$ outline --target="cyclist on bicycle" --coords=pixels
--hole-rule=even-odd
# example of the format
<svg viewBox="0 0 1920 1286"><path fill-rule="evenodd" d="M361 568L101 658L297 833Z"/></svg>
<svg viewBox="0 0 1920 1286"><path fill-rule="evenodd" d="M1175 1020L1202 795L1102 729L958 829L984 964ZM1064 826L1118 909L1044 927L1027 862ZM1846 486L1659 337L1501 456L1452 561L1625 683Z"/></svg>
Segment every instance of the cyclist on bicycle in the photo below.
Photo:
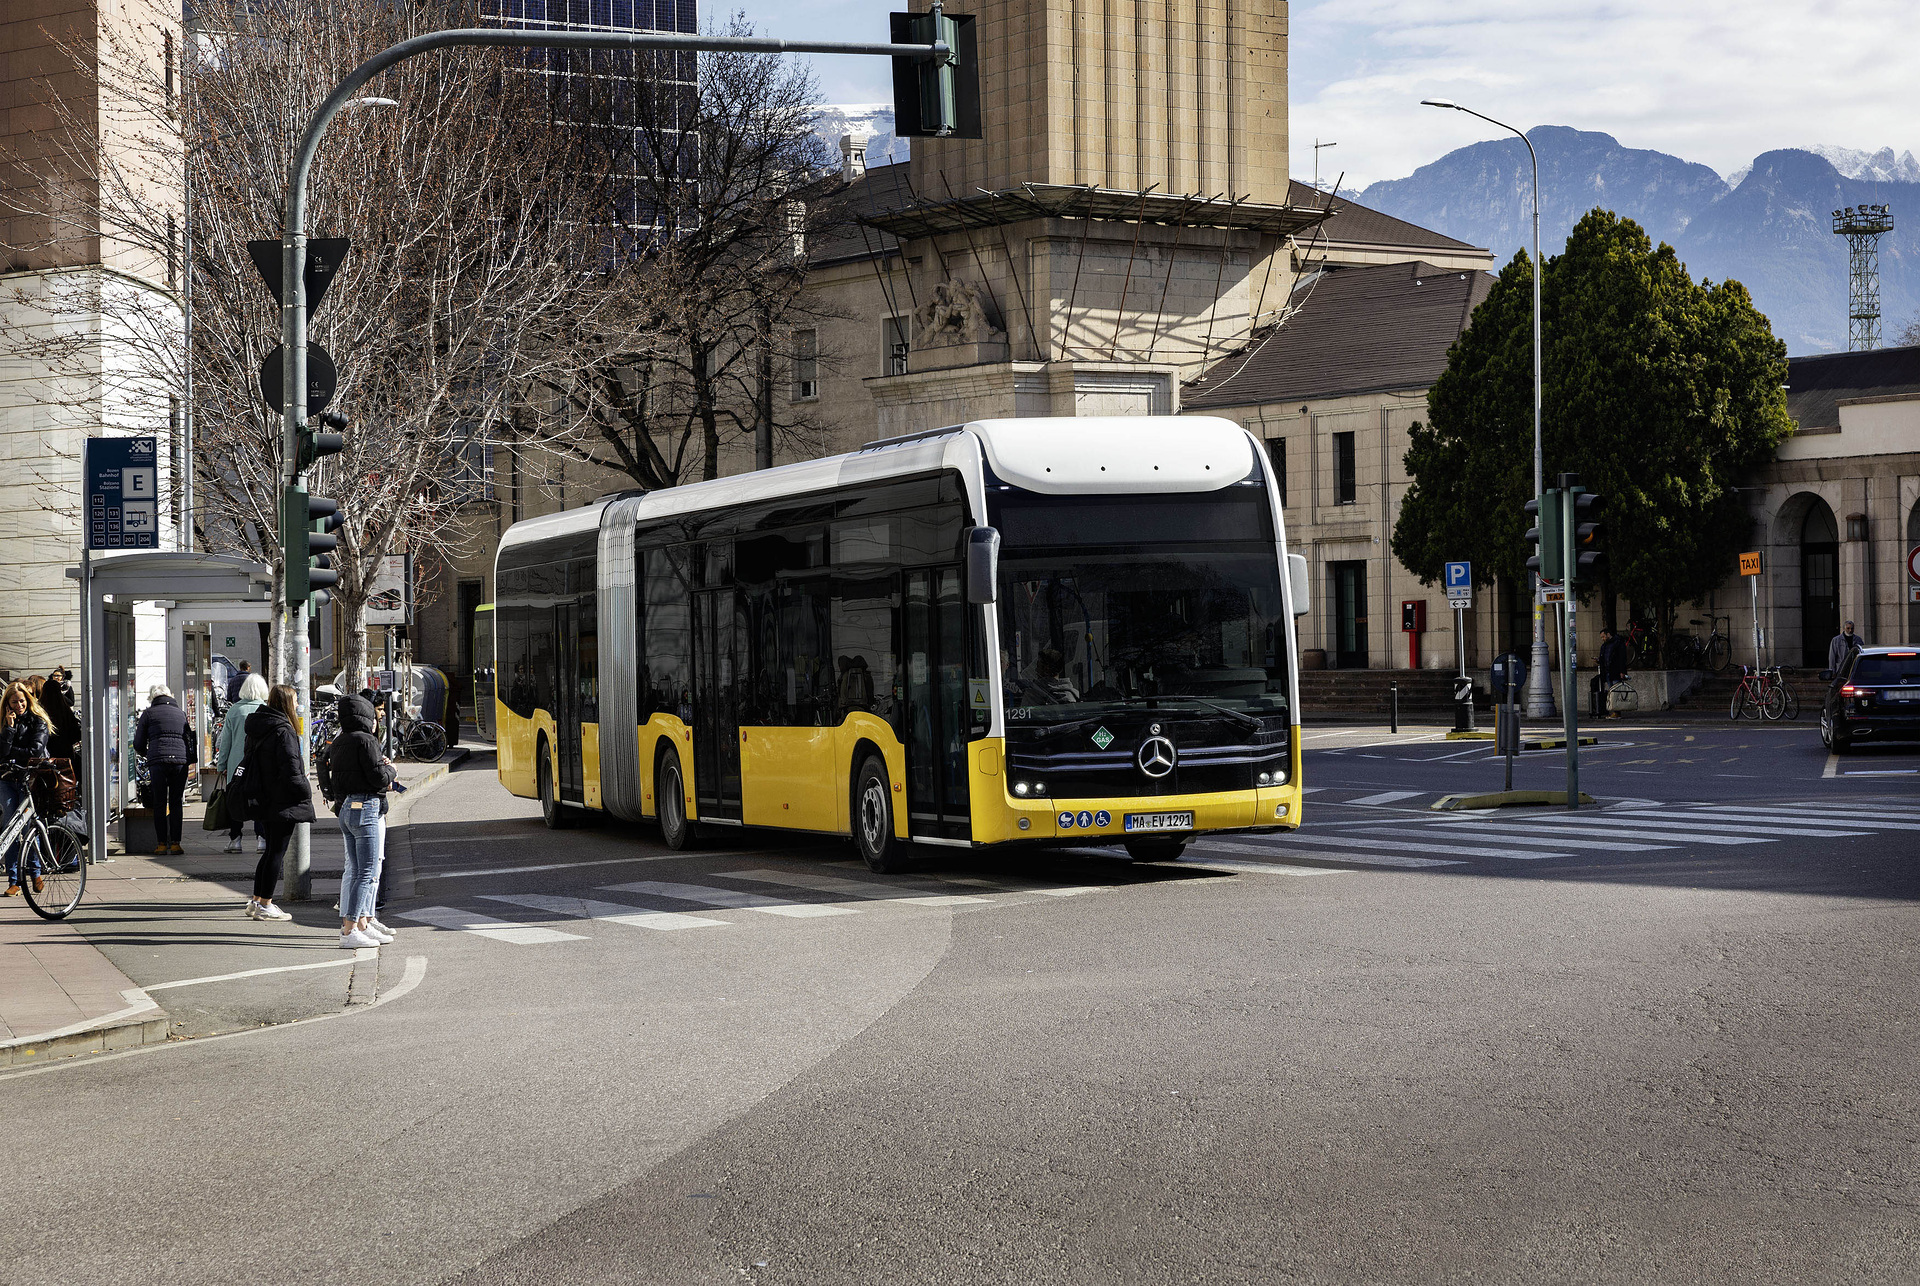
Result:
<svg viewBox="0 0 1920 1286"><path fill-rule="evenodd" d="M25 681L13 681L0 696L0 825L4 825L28 797L28 784L25 774L15 770L46 759L51 727L51 722ZM7 882L4 896L18 896L22 877L19 860L20 844L16 843L4 855ZM42 871L37 866L25 876L33 881L36 893L43 885Z"/></svg>

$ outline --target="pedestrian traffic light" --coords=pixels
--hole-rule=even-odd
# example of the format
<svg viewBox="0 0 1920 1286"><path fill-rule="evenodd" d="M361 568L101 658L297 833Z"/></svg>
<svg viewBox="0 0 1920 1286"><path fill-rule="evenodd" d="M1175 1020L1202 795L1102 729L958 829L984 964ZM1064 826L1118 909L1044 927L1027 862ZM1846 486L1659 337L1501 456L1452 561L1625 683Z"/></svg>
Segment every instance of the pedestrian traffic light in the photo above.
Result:
<svg viewBox="0 0 1920 1286"><path fill-rule="evenodd" d="M1531 551L1525 566L1543 582L1559 583L1563 578L1562 492L1558 489L1548 489L1539 497L1526 503L1524 507L1534 523L1527 531L1525 538Z"/></svg>
<svg viewBox="0 0 1920 1286"><path fill-rule="evenodd" d="M890 13L890 34L894 44L929 45L942 42L949 48L944 57L932 59L897 56L892 59L895 93L895 135L901 137L982 138L978 61L973 16L945 14L937 1L929 13Z"/></svg>
<svg viewBox="0 0 1920 1286"><path fill-rule="evenodd" d="M340 453L344 447L343 431L347 424L346 417L338 412L325 412L319 418L331 431L315 431L309 423L303 423L299 429L298 472L304 473L311 469L319 458Z"/></svg>
<svg viewBox="0 0 1920 1286"><path fill-rule="evenodd" d="M339 576L333 565L332 552L337 548L338 538L334 534L344 522L335 499L308 495L301 487L289 485L283 493L283 538L285 601L291 610L308 601L315 607L324 605L331 597L326 591L338 582Z"/></svg>
<svg viewBox="0 0 1920 1286"><path fill-rule="evenodd" d="M1567 566L1570 581L1590 584L1596 582L1604 571L1605 553L1599 547L1599 541L1604 529L1599 519L1604 503L1600 496L1575 485L1568 493L1569 504L1566 519L1568 525Z"/></svg>

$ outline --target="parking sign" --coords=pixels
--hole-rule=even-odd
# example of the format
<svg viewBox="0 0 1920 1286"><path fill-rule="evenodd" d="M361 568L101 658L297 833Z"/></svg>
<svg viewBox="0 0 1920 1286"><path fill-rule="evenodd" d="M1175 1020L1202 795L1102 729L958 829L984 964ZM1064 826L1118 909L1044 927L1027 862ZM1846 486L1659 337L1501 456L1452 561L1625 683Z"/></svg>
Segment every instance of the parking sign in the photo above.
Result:
<svg viewBox="0 0 1920 1286"><path fill-rule="evenodd" d="M1466 609L1473 606L1473 593L1470 561L1446 562L1444 581L1450 607Z"/></svg>

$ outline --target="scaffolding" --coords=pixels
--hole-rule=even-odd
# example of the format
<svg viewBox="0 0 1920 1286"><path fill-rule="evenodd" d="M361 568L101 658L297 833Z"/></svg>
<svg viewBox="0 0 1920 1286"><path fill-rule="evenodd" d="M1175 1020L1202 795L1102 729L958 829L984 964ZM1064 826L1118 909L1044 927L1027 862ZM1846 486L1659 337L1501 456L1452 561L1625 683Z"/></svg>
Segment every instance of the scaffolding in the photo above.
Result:
<svg viewBox="0 0 1920 1286"><path fill-rule="evenodd" d="M1888 205L1864 205L1833 211L1832 233L1847 237L1850 260L1849 351L1868 351L1880 346L1880 306L1878 272L1878 239L1893 228L1894 222Z"/></svg>

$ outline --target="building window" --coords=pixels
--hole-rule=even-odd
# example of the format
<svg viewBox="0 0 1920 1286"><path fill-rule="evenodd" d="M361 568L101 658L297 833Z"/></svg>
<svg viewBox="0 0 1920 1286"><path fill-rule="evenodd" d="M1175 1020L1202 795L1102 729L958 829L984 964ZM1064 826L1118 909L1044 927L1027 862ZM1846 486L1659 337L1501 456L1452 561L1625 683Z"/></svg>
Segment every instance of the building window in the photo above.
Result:
<svg viewBox="0 0 1920 1286"><path fill-rule="evenodd" d="M892 376L908 374L908 359L910 351L909 319L905 317L888 317L883 323L883 374Z"/></svg>
<svg viewBox="0 0 1920 1286"><path fill-rule="evenodd" d="M1334 503L1341 505L1357 503L1357 486L1355 456L1355 432L1342 432L1332 434L1334 453Z"/></svg>
<svg viewBox="0 0 1920 1286"><path fill-rule="evenodd" d="M818 395L817 372L817 332L811 328L793 332L792 362L793 370L793 400L797 401L817 399Z"/></svg>
<svg viewBox="0 0 1920 1286"><path fill-rule="evenodd" d="M470 426L460 430L454 444L455 453L453 474L452 497L455 504L489 502L495 499L493 445L483 428Z"/></svg>
<svg viewBox="0 0 1920 1286"><path fill-rule="evenodd" d="M1283 507L1287 504L1287 468L1286 443L1284 438L1268 439L1266 444L1273 476Z"/></svg>

